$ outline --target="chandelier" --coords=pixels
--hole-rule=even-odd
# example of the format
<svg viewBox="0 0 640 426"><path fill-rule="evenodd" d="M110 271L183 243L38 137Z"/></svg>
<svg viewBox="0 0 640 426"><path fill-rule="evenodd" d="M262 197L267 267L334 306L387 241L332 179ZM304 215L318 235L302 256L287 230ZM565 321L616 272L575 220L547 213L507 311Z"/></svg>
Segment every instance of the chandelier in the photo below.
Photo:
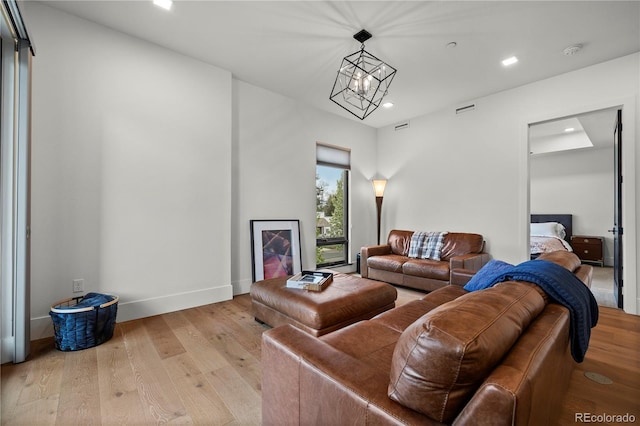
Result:
<svg viewBox="0 0 640 426"><path fill-rule="evenodd" d="M338 73L329 99L337 104L362 120L379 107L396 73L396 69L376 57L365 50L364 42L373 36L364 29L352 36L361 43L361 49L343 58L341 66Z"/></svg>

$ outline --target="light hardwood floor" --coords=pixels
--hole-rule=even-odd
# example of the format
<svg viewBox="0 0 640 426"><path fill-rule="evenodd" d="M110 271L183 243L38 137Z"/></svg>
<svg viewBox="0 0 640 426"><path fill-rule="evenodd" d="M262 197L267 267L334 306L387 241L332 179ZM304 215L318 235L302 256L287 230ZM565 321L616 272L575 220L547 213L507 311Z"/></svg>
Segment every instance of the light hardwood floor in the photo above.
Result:
<svg viewBox="0 0 640 426"><path fill-rule="evenodd" d="M241 295L229 301L124 323L117 324L113 339L97 347L77 352L60 352L54 349L52 338L33 342L31 358L18 365L6 364L1 369L1 425L84 425L186 423L213 425L259 425L261 416L261 391L260 338L267 327L256 323L251 315L249 295ZM614 309L602 308L598 326L593 330L591 342L585 361L575 369L559 425L575 425L575 413L608 414L633 414L640 423L640 356L640 317L628 315ZM613 379L613 384L601 385L584 377L585 370L595 372ZM420 296L417 292L399 288L398 305Z"/></svg>

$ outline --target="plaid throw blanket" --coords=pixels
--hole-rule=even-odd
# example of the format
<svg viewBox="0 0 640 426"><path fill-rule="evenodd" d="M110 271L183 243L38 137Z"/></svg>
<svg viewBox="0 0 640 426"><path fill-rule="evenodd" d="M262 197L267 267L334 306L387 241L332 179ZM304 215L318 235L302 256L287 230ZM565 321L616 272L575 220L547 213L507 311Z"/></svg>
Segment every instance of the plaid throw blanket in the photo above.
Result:
<svg viewBox="0 0 640 426"><path fill-rule="evenodd" d="M444 245L444 238L447 232L414 232L411 238L408 257L413 258L430 259L439 261L443 245Z"/></svg>

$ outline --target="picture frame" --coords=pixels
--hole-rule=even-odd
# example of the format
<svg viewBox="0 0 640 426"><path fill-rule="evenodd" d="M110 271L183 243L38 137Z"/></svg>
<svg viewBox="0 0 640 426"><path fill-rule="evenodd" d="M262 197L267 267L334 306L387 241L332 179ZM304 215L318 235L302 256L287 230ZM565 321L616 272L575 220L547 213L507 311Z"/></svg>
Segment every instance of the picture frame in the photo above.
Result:
<svg viewBox="0 0 640 426"><path fill-rule="evenodd" d="M302 272L301 259L300 230L299 220L250 220L252 247L252 278L254 282L277 277L293 275Z"/></svg>

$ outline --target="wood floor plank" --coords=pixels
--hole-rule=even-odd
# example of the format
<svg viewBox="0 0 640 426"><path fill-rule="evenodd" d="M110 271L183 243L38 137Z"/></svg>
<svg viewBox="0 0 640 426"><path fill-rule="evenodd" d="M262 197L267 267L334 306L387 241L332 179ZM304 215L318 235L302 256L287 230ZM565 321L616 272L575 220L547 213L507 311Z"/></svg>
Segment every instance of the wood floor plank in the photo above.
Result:
<svg viewBox="0 0 640 426"><path fill-rule="evenodd" d="M175 335L162 316L154 316L144 319L144 325L161 359L163 359L185 353L185 349L179 340Z"/></svg>
<svg viewBox="0 0 640 426"><path fill-rule="evenodd" d="M0 421L1 425L31 425L120 424L153 425L160 423L179 423L241 425L261 424L260 353L257 349L263 332L269 328L252 320L250 295L240 295L229 301L162 315L162 321L145 319L117 324L113 339L97 347L77 352L61 352L53 349L53 338L32 342L31 355L25 363L2 365L0 379L2 387ZM626 314L616 309L601 308L599 323L592 331L591 343L584 362L576 365L557 425L576 425L575 413L608 414L633 413L640 420L640 354L640 317ZM398 306L423 295L421 293L399 288ZM607 386L585 378L585 371L595 372L610 378L614 382ZM169 328L174 338L164 330Z"/></svg>
<svg viewBox="0 0 640 426"><path fill-rule="evenodd" d="M53 425L60 424L58 415L59 395L55 394L45 398L35 400L16 406L12 414L10 419L3 420L2 424L10 425L39 426ZM5 414L3 409L3 418Z"/></svg>
<svg viewBox="0 0 640 426"><path fill-rule="evenodd" d="M620 310L609 308L601 308L598 324L592 331L590 343L584 361L575 367L565 399L564 409L558 423L562 426L576 425L576 413L587 413L595 415L606 414L620 414L633 413L636 419L640 418L640 361L637 342L640 337L640 317L626 314ZM585 372L596 373L612 380L612 384L601 384L586 378Z"/></svg>
<svg viewBox="0 0 640 426"><path fill-rule="evenodd" d="M2 407L8 407L6 417L11 419L5 424L31 424L35 425L46 424L55 424L57 416L60 392L62 384L65 358L64 354L51 347L49 351L41 351L42 356L35 359L30 363L24 363L15 367L28 366L28 370L25 367L24 380L22 384L22 392L13 395L17 397L12 407L10 402L4 400L5 393L3 391L3 398ZM6 394L10 397L11 393Z"/></svg>
<svg viewBox="0 0 640 426"><path fill-rule="evenodd" d="M255 320L252 315L247 315L247 311L242 307L232 303L220 305L220 309L215 311L213 317L223 323L228 332L232 333L235 338L241 346L258 359L261 357L261 334L266 328Z"/></svg>
<svg viewBox="0 0 640 426"><path fill-rule="evenodd" d="M260 425L261 421L261 397L260 393L251 387L247 387L239 373L234 368L224 368L210 373L206 379L211 383L234 415L239 425Z"/></svg>
<svg viewBox="0 0 640 426"><path fill-rule="evenodd" d="M62 375L64 379L61 386L56 420L57 424L97 425L101 424L101 418L98 383L97 378L97 365L96 348L82 350L68 353L65 357Z"/></svg>
<svg viewBox="0 0 640 426"><path fill-rule="evenodd" d="M163 367L162 362L145 329L143 321L137 320L122 324L123 337L128 358L142 403L146 424L167 423L177 421L188 423L190 419L176 389L173 386L171 381Z"/></svg>
<svg viewBox="0 0 640 426"><path fill-rule="evenodd" d="M52 347L47 351L43 351L41 356L33 361L28 375L24 384L24 388L19 397L18 404L24 404L42 399L46 399L52 396L58 396L60 392L62 380L63 368L65 361L64 353L57 350Z"/></svg>
<svg viewBox="0 0 640 426"><path fill-rule="evenodd" d="M210 342L193 324L188 325L190 326L178 328L173 331L182 344L190 348L190 354L200 370L205 373L216 370L220 368L229 367L229 361L221 354L220 354Z"/></svg>
<svg viewBox="0 0 640 426"><path fill-rule="evenodd" d="M185 311L185 313L198 330L208 339L210 343L237 371L240 376L256 390L260 392L261 386L261 368L259 359L256 358L239 344L233 332L225 323L222 312L214 304L201 307Z"/></svg>
<svg viewBox="0 0 640 426"><path fill-rule="evenodd" d="M163 364L180 395L181 399L191 418L195 424L206 424L221 425L228 424L236 419L224 402L220 395L207 379L207 377L199 370L194 361L189 354L182 354L177 356L163 360Z"/></svg>
<svg viewBox="0 0 640 426"><path fill-rule="evenodd" d="M101 405L101 417L105 423L121 425L128 424L143 424L145 420L143 407L134 378L134 373L126 349L121 325L117 325L112 339L96 348L97 358L98 379Z"/></svg>
<svg viewBox="0 0 640 426"><path fill-rule="evenodd" d="M18 364L6 364L2 365L0 377L0 411L1 419L0 424L5 425L14 423L22 417L16 413L17 407L17 403L24 388L28 376L33 364L31 361Z"/></svg>

